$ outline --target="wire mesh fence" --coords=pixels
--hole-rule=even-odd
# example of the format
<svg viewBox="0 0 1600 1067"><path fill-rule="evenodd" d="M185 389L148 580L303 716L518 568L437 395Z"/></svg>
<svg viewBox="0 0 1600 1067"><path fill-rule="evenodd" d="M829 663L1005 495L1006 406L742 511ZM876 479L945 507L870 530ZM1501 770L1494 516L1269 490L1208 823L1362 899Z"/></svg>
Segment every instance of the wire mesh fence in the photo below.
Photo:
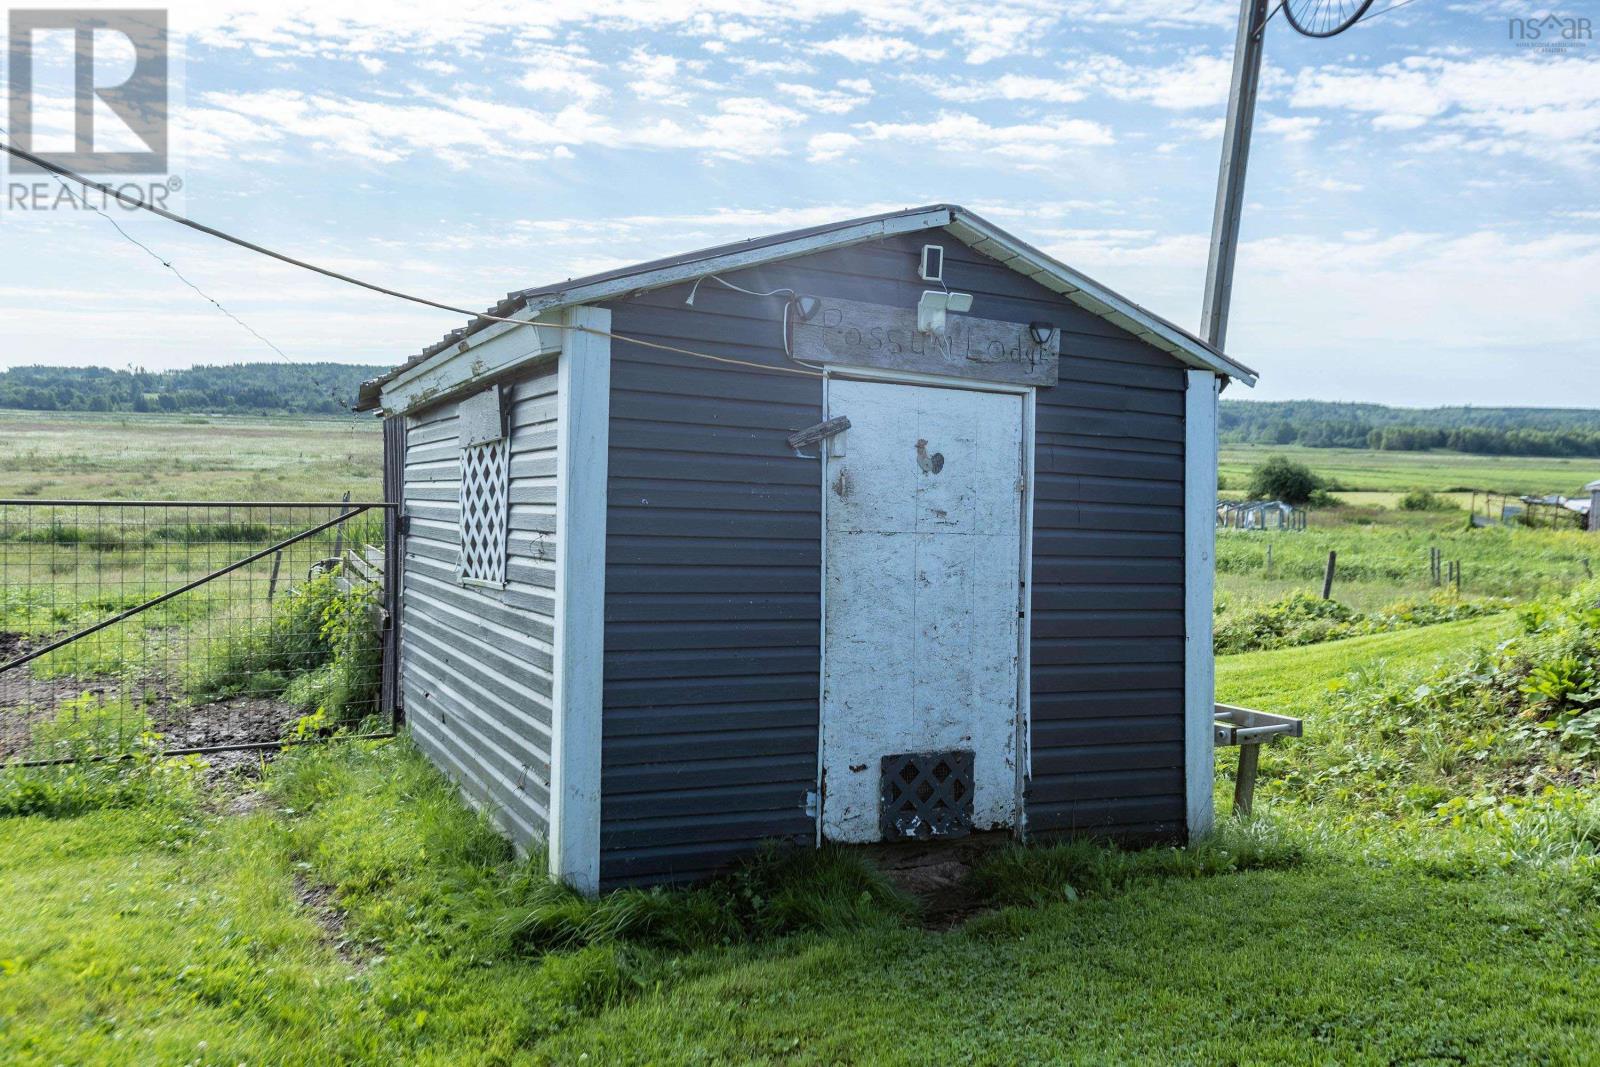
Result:
<svg viewBox="0 0 1600 1067"><path fill-rule="evenodd" d="M383 707L380 684L387 602L383 563L385 503L158 502L0 500L0 764L67 762L158 751L170 754L261 748L338 733L377 734L393 732L392 709Z"/></svg>

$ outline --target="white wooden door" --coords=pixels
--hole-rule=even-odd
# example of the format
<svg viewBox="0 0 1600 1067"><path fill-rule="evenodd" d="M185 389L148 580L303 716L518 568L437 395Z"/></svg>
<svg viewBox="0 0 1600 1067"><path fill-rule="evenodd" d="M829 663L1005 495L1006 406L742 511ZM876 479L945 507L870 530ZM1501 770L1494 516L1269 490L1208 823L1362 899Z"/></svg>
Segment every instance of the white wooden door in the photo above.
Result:
<svg viewBox="0 0 1600 1067"><path fill-rule="evenodd" d="M1023 403L1019 395L836 379L829 382L829 415L851 419L838 454L827 460L825 662L822 722L822 831L829 841L864 842L879 840L880 762L884 755L962 749L974 751L974 828L985 829L1016 824L1019 567L1022 490Z"/></svg>

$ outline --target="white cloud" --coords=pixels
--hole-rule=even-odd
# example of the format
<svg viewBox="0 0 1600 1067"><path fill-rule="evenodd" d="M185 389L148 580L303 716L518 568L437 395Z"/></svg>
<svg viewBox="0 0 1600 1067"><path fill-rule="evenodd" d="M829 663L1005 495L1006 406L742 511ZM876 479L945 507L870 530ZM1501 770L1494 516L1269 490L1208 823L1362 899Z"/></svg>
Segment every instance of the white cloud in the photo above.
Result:
<svg viewBox="0 0 1600 1067"><path fill-rule="evenodd" d="M870 64L932 58L942 55L942 51L926 49L904 38L878 35L840 36L814 45L815 50L839 56L852 62Z"/></svg>
<svg viewBox="0 0 1600 1067"><path fill-rule="evenodd" d="M1162 109L1181 110L1220 108L1227 103L1231 78L1231 59L1210 54L1193 54L1167 66L1135 66L1115 56L1107 55L1096 56L1082 65L1076 74L1114 99L1147 103ZM1263 82L1271 85L1271 71L1263 71Z"/></svg>
<svg viewBox="0 0 1600 1067"><path fill-rule="evenodd" d="M960 154L994 153L1005 157L1011 165L1023 169L1037 167L1059 158L1067 147L1090 147L1110 145L1115 141L1110 129L1101 123L1083 119L1054 117L1033 122L994 126L971 114L942 111L934 120L925 122L889 123L867 122L857 125L864 139L909 143L917 147L940 150L952 158L960 158Z"/></svg>
<svg viewBox="0 0 1600 1067"><path fill-rule="evenodd" d="M860 143L860 139L852 134L840 132L832 132L813 135L808 141L808 159L813 162L827 162L841 158Z"/></svg>
<svg viewBox="0 0 1600 1067"><path fill-rule="evenodd" d="M1214 141L1221 138L1225 128L1225 120L1221 117L1204 119L1192 118L1175 119L1169 125L1180 132L1188 139Z"/></svg>
<svg viewBox="0 0 1600 1067"><path fill-rule="evenodd" d="M277 143L287 136L304 138L315 147L380 164L399 163L419 153L430 153L458 170L483 157L523 160L549 159L560 145L568 152L574 147L593 144L665 150L692 150L713 158L736 159L784 152L782 132L805 119L800 112L753 97L730 97L687 123L665 118L639 123L616 124L577 103L549 111L506 104L464 93L449 95L419 92L411 103L400 104L277 90L252 93L207 93L188 116L195 143L215 154Z"/></svg>
<svg viewBox="0 0 1600 1067"><path fill-rule="evenodd" d="M1330 66L1303 70L1296 76L1291 100L1295 107L1340 110L1369 116L1375 128L1394 132L1434 127L1436 137L1419 142L1423 147L1503 154L1514 152L1574 163L1593 158L1600 150L1600 65L1585 58L1566 56L1480 55L1471 57L1415 56L1377 68Z"/></svg>
<svg viewBox="0 0 1600 1067"><path fill-rule="evenodd" d="M357 57L358 64L369 74L374 75L381 73L386 67L386 63L381 59L374 57L364 55Z"/></svg>
<svg viewBox="0 0 1600 1067"><path fill-rule="evenodd" d="M953 102L967 103L993 100L1071 103L1084 99L1086 94L1081 86L1065 80L1008 73L998 77L958 81L935 75L912 75L907 80L937 99Z"/></svg>
<svg viewBox="0 0 1600 1067"><path fill-rule="evenodd" d="M420 60L417 64L419 69L444 76L454 75L460 71L456 65L443 61L434 59Z"/></svg>
<svg viewBox="0 0 1600 1067"><path fill-rule="evenodd" d="M840 89L828 90L801 83L778 83L776 87L779 91L794 98L799 105L814 111L830 114L845 114L867 103L870 98L871 88L870 83L863 80L852 80L855 86L865 85L865 90L844 91ZM846 83L840 81L841 88Z"/></svg>
<svg viewBox="0 0 1600 1067"><path fill-rule="evenodd" d="M677 84L680 62L676 57L652 52L644 48L635 48L629 57L627 68L634 76L629 84L634 93L643 98L666 104L686 104L689 99L688 94Z"/></svg>
<svg viewBox="0 0 1600 1067"><path fill-rule="evenodd" d="M608 89L597 80L596 75L604 69L603 65L576 50L543 45L537 45L522 50L516 58L528 67L516 80L519 86L532 92L554 96L567 96L586 102L599 100L608 94Z"/></svg>
<svg viewBox="0 0 1600 1067"><path fill-rule="evenodd" d="M1237 265L1228 344L1230 353L1261 370L1264 396L1397 400L1410 403L1495 402L1531 403L1548 395L1548 381L1593 379L1594 336L1600 335L1600 307L1589 297L1590 279L1600 275L1600 231L1517 238L1493 228L1454 233L1415 230L1354 232L1331 236L1289 233L1242 242ZM1148 229L1034 229L1029 234L1049 253L1186 326L1194 323L1206 259L1207 235ZM1538 375L1512 374L1513 367L1531 372L1537 359Z"/></svg>
<svg viewBox="0 0 1600 1067"><path fill-rule="evenodd" d="M760 60L747 57L732 57L728 61L748 75L777 74L795 75L813 73L816 69L809 63L799 59L777 60Z"/></svg>
<svg viewBox="0 0 1600 1067"><path fill-rule="evenodd" d="M1256 126L1264 133L1279 136L1289 142L1304 142L1312 139L1316 130L1321 124L1322 119L1312 116L1292 116L1262 115Z"/></svg>

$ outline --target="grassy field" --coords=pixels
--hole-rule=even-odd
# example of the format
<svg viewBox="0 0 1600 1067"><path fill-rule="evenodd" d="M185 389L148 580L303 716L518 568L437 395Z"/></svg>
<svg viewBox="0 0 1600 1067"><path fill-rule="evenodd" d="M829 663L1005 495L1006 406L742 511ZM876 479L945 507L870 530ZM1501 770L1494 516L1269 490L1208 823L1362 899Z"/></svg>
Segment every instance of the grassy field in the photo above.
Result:
<svg viewBox="0 0 1600 1067"><path fill-rule="evenodd" d="M1468 598L1508 597L1484 617L1218 659L1218 699L1305 717L1308 735L1263 754L1258 819L1186 848L1124 852L1090 843L1005 850L977 863L968 884L975 913L959 924L923 922L915 904L850 853L768 857L724 881L692 891L625 892L587 903L540 877L540 856L519 860L404 739L294 749L250 777L208 778L194 761L164 761L147 751L127 769L95 765L0 779L0 813L0 847L0 1061L22 1064L980 1063L1588 1063L1600 1058L1600 637L1599 584L1568 593L1600 559L1600 538L1541 530L1467 530L1461 513L1398 513L1373 498L1292 535L1222 534L1218 580L1226 611L1318 585L1327 550L1340 552L1339 597L1364 610L1428 595L1427 549L1462 560ZM379 436L370 422L0 417L0 439L26 451L0 494L323 498L375 494ZM36 637L106 605L73 599L62 619L8 587L10 629ZM135 666L164 633L229 612L225 601L157 622L117 652ZM79 557L71 573L113 578L128 562L129 544ZM1359 464L1478 459L1351 452L1349 472L1314 466L1348 484ZM170 565L161 582L191 570L159 539L140 544ZM1233 751L1218 753L1217 804L1227 812ZM51 532L44 545L70 548L71 535Z"/></svg>
<svg viewBox="0 0 1600 1067"><path fill-rule="evenodd" d="M277 698L293 680L284 668L326 661L325 621L316 610L295 611L296 595L316 566L347 545L382 542L382 516L372 512L315 535L43 657L0 679L0 758L55 758L63 747L100 753L126 749L146 727L196 719L195 706L222 697ZM0 412L0 448L9 459L0 471L0 497L24 499L334 501L347 491L357 500L381 497L381 434L374 419L301 419L151 415L97 416ZM97 623L335 517L339 508L75 505L52 507L25 503L0 506L0 659ZM317 705L307 690L291 709L242 704L208 710L238 740L274 740L284 722ZM211 743L197 725L192 745Z"/></svg>
<svg viewBox="0 0 1600 1067"><path fill-rule="evenodd" d="M1282 455L1304 464L1346 490L1400 494L1417 488L1436 491L1483 490L1497 493L1578 495L1583 485L1600 477L1600 460L1585 458L1504 457L1442 452L1392 452L1368 450L1308 448L1297 446L1223 445L1220 454L1219 473L1227 489L1242 489L1248 482L1250 470L1269 456Z"/></svg>
<svg viewBox="0 0 1600 1067"><path fill-rule="evenodd" d="M886 886L843 856L697 893L633 893L592 906L551 891L466 809L404 742L336 746L280 757L263 791L210 795L169 784L135 810L0 820L0 1040L13 1063L922 1063L934 1061L1107 1063L1589 1063L1600 1050L1600 815L1590 774L1527 802L1571 817L1541 824L1542 846L1513 825L1438 816L1437 795L1524 794L1470 758L1470 730L1458 736L1465 768L1394 756L1410 750L1402 734L1353 734L1348 694L1367 685L1375 698L1426 683L1435 662L1466 662L1516 628L1504 617L1221 660L1218 697L1306 714L1308 740L1274 748L1263 761L1265 819L1189 851L1126 853L1084 846L1027 850L978 869L991 909L951 930L922 928ZM1328 786L1330 768L1354 784L1381 775L1397 787L1379 795ZM1221 754L1218 797L1225 810L1227 753Z"/></svg>
<svg viewBox="0 0 1600 1067"><path fill-rule="evenodd" d="M377 419L361 416L310 419L184 415L107 415L42 413L0 410L0 454L8 458L0 470L0 498L227 500L338 500L347 489L357 501L381 499L381 428Z"/></svg>

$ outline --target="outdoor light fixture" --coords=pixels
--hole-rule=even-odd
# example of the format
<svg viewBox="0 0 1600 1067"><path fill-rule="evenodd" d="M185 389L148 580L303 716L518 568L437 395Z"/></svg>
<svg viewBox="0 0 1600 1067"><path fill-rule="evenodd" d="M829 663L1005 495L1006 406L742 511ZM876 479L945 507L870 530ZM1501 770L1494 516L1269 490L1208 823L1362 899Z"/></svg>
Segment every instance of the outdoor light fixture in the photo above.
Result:
<svg viewBox="0 0 1600 1067"><path fill-rule="evenodd" d="M946 328L947 312L965 313L971 309L972 294L927 290L922 293L917 306L917 328L919 332L942 335Z"/></svg>
<svg viewBox="0 0 1600 1067"><path fill-rule="evenodd" d="M1029 327L1029 332L1035 344L1042 347L1049 342L1055 331L1054 323L1044 322L1030 322Z"/></svg>
<svg viewBox="0 0 1600 1067"><path fill-rule="evenodd" d="M792 300L791 305L794 309L796 317L802 322L809 321L814 318L820 309L820 299L814 296L797 296Z"/></svg>

